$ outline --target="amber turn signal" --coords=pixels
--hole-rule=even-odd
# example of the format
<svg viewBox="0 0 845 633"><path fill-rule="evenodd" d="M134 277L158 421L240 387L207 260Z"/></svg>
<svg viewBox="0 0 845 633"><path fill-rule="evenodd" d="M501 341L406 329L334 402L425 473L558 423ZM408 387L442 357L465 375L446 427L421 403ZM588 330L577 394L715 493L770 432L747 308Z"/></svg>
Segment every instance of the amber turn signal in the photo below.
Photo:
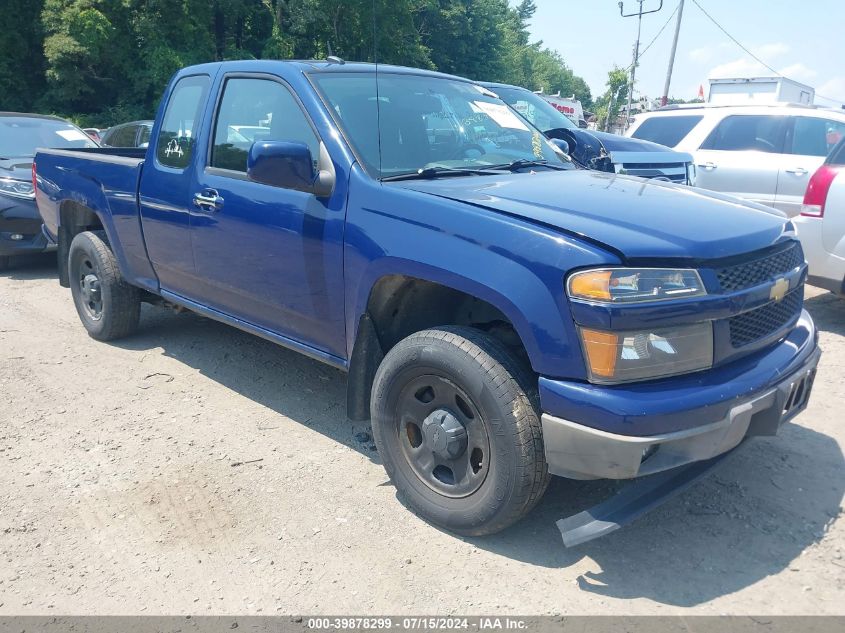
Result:
<svg viewBox="0 0 845 633"><path fill-rule="evenodd" d="M614 376L618 354L619 336L614 333L581 328L581 336L592 375L602 377L609 378Z"/></svg>
<svg viewBox="0 0 845 633"><path fill-rule="evenodd" d="M584 299L592 299L606 301L612 300L610 291L612 270L596 270L594 271L588 271L574 275L570 281L569 291L571 296Z"/></svg>

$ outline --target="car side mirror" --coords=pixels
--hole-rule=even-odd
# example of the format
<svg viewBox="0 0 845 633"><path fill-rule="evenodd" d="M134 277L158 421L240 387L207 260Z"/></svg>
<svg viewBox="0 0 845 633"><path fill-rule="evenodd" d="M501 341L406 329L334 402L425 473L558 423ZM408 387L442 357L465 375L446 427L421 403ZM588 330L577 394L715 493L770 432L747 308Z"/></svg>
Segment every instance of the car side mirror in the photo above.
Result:
<svg viewBox="0 0 845 633"><path fill-rule="evenodd" d="M320 196L328 196L333 189L334 179L330 172L315 169L311 152L306 144L297 142L279 141L259 141L252 144L247 158L247 175L253 181L272 186L310 193Z"/></svg>
<svg viewBox="0 0 845 633"><path fill-rule="evenodd" d="M569 144L566 140L558 138L550 138L550 143L557 149L564 154L568 156L571 150Z"/></svg>

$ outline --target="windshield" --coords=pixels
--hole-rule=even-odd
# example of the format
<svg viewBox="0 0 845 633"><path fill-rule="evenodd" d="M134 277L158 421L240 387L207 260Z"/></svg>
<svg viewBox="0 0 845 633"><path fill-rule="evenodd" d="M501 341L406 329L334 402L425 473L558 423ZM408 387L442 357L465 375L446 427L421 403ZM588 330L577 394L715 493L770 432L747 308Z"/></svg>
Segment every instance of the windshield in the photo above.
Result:
<svg viewBox="0 0 845 633"><path fill-rule="evenodd" d="M539 95L523 89L498 87L494 89L497 95L536 127L545 132L550 130L563 128L570 129L578 129L570 118L561 112L553 105Z"/></svg>
<svg viewBox="0 0 845 633"><path fill-rule="evenodd" d="M313 78L356 153L368 171L379 178L418 173L422 170L450 169L453 175L462 170L511 164L515 161L545 161L560 168L566 161L539 131L529 125L491 92L471 83L438 77L379 73L377 87L375 73L320 73Z"/></svg>
<svg viewBox="0 0 845 633"><path fill-rule="evenodd" d="M0 117L0 158L26 158L34 156L36 148L41 147L59 149L82 148L94 148L98 145L80 129L67 122L56 120L31 117Z"/></svg>

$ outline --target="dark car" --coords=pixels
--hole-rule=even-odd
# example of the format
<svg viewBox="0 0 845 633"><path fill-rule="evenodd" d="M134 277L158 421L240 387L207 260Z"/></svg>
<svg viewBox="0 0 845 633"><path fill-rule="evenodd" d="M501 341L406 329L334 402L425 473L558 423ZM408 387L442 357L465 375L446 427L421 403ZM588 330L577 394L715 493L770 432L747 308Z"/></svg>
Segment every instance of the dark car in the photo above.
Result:
<svg viewBox="0 0 845 633"><path fill-rule="evenodd" d="M10 256L43 251L50 246L41 229L42 221L35 204L32 171L33 158L37 147L66 149L71 148L96 148L97 144L80 129L68 122L55 117L30 114L0 112L0 271L9 265Z"/></svg>
<svg viewBox="0 0 845 633"><path fill-rule="evenodd" d="M569 147L569 156L579 165L586 168L614 173L621 173L683 184L694 184L692 156L652 142L636 140L604 132L581 129L566 116L540 95L523 88L506 84L479 82L480 85L490 90L551 139L565 140Z"/></svg>
<svg viewBox="0 0 845 633"><path fill-rule="evenodd" d="M153 121L149 120L141 120L113 126L103 133L101 141L102 145L109 147L121 147L146 148L149 143L150 135L152 129Z"/></svg>

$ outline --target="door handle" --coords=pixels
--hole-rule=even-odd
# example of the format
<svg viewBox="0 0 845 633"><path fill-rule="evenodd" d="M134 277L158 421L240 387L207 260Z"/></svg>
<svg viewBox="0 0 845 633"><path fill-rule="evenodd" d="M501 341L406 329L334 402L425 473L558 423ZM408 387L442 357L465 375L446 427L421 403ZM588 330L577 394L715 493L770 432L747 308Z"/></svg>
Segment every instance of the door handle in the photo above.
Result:
<svg viewBox="0 0 845 633"><path fill-rule="evenodd" d="M717 168L717 165L714 163L709 161L702 164L698 164L697 166L703 169L708 170L712 170Z"/></svg>
<svg viewBox="0 0 845 633"><path fill-rule="evenodd" d="M802 176L807 174L809 170L807 170L802 167L798 167L794 169L786 169L785 171L788 173L794 174L798 176Z"/></svg>
<svg viewBox="0 0 845 633"><path fill-rule="evenodd" d="M224 198L220 197L218 192L213 189L206 189L201 192L195 193L193 197L193 203L197 208L209 211L216 211L222 208L224 203Z"/></svg>

